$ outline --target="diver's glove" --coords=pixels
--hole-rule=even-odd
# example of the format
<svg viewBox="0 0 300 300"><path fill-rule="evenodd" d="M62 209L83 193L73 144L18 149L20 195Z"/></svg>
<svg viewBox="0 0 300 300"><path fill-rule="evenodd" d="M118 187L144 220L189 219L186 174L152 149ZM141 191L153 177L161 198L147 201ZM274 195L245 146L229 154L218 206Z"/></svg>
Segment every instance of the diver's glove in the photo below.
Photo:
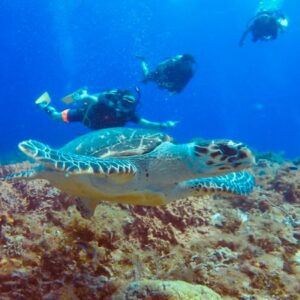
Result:
<svg viewBox="0 0 300 300"><path fill-rule="evenodd" d="M161 123L161 128L172 128L176 126L179 121L168 121Z"/></svg>

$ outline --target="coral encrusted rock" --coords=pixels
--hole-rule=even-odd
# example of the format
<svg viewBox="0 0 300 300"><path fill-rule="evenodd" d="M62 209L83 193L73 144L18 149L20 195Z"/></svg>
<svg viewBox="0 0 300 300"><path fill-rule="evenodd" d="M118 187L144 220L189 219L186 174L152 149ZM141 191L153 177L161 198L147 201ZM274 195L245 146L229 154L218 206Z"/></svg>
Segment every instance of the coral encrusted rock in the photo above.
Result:
<svg viewBox="0 0 300 300"><path fill-rule="evenodd" d="M181 281L171 281L149 280L143 280L141 281L137 281L127 284L120 289L117 295L113 296L112 300L138 300L142 299L153 300L157 299L164 300L222 300L221 296L216 293L210 289L204 286L191 284Z"/></svg>

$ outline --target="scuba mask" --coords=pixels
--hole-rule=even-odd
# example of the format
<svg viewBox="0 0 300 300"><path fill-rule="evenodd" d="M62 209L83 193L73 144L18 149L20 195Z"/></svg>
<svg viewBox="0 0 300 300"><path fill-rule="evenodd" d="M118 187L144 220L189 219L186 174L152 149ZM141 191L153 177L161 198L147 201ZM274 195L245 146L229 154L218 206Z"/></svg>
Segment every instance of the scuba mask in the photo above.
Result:
<svg viewBox="0 0 300 300"><path fill-rule="evenodd" d="M134 88L135 95L131 92L127 90L122 92L121 99L122 97L121 103L119 104L121 108L121 110L125 112L134 111L139 102L140 98L141 95L140 90L136 85Z"/></svg>
<svg viewBox="0 0 300 300"><path fill-rule="evenodd" d="M110 91L106 93L105 98L107 105L114 108L116 111L121 112L127 113L131 111L134 111L138 103L139 99L139 90L136 90L137 96L134 95L134 94L127 90L120 90L116 89Z"/></svg>
<svg viewBox="0 0 300 300"><path fill-rule="evenodd" d="M119 104L120 107L122 111L126 112L134 110L137 104L137 100L134 96L129 94L124 94L126 95L123 95L122 99Z"/></svg>

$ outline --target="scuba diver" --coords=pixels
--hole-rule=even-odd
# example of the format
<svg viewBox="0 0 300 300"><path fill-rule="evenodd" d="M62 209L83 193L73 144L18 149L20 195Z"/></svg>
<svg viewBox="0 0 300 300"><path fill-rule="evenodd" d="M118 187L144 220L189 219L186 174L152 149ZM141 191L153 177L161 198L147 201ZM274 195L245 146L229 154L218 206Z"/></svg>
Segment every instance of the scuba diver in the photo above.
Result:
<svg viewBox="0 0 300 300"><path fill-rule="evenodd" d="M148 128L158 129L174 127L178 123L174 121L158 122L153 122L140 117L136 113L136 108L139 102L140 96L140 92L138 88L136 88L136 96L132 91L117 89L107 90L97 94L88 94L87 89L82 89L63 98L62 101L67 104L72 104L75 106L60 112L50 105L51 100L49 94L46 92L39 97L35 102L38 106L48 114L52 119L68 123L71 122L82 122L87 127L91 129L100 129L112 127L122 127L128 122L133 122Z"/></svg>
<svg viewBox="0 0 300 300"><path fill-rule="evenodd" d="M241 48L248 33L252 32L252 42L255 42L259 40L264 41L274 40L277 38L278 34L283 32L288 25L288 21L285 17L284 14L279 11L267 11L263 10L258 12L256 16L249 21L247 28L243 34L241 38L239 44Z"/></svg>
<svg viewBox="0 0 300 300"><path fill-rule="evenodd" d="M193 56L189 54L185 54L181 55L177 55L171 58L165 60L158 64L154 71L150 71L147 63L143 57L137 56L137 58L141 60L141 65L144 76L144 80L141 82L146 83L152 81L156 83L160 88L165 89L174 94L176 93L180 93L188 83L194 75L196 62Z"/></svg>

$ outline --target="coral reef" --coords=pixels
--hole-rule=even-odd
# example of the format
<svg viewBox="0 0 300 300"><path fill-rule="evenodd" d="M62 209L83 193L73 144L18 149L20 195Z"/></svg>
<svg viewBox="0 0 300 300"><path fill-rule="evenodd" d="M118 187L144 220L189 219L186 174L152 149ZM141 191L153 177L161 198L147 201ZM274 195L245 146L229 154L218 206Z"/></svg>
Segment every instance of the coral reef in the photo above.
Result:
<svg viewBox="0 0 300 300"><path fill-rule="evenodd" d="M76 208L76 200L61 192L43 180L20 180L12 182L0 181L0 299L102 299L106 300L125 299L169 300L182 299L215 299L232 299L295 300L300 298L300 172L298 162L281 161L262 155L253 171L256 176L257 186L252 194L246 197L228 196L211 196L183 199L162 207L148 207L121 205L104 202L98 205L94 217L84 219ZM0 167L0 176L29 167L29 163L24 163ZM186 290L191 293L199 289L212 295L188 296Z"/></svg>
<svg viewBox="0 0 300 300"><path fill-rule="evenodd" d="M149 280L145 280L141 281L136 281L123 286L116 295L113 296L113 300L124 300L131 299L129 300L149 299L150 296L152 299L179 300L204 300L208 299L213 300L221 300L222 298L210 289L204 286L198 285L194 285L190 284L180 281L171 281Z"/></svg>

